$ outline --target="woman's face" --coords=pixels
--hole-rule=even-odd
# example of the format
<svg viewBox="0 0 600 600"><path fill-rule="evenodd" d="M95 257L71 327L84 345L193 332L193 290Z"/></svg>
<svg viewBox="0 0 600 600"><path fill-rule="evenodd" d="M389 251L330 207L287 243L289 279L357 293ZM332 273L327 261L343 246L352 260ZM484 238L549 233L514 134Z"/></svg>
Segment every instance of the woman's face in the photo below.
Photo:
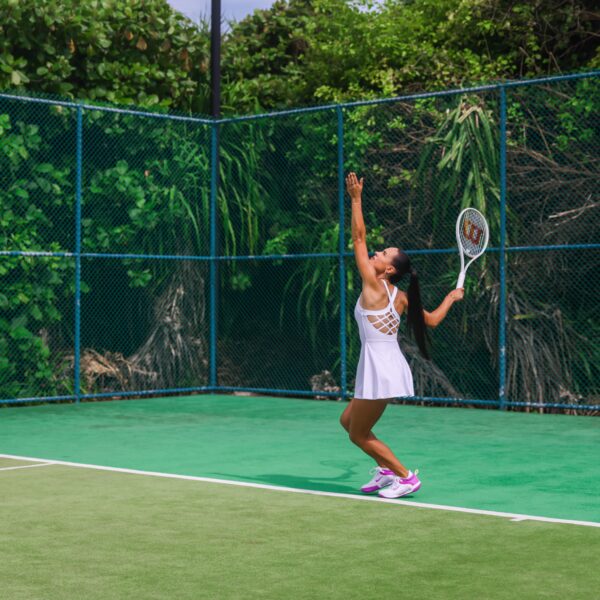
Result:
<svg viewBox="0 0 600 600"><path fill-rule="evenodd" d="M380 251L376 251L370 259L371 262L374 267L377 274L391 274L395 272L395 269L392 265L393 258L399 253L399 249L396 247L390 247Z"/></svg>

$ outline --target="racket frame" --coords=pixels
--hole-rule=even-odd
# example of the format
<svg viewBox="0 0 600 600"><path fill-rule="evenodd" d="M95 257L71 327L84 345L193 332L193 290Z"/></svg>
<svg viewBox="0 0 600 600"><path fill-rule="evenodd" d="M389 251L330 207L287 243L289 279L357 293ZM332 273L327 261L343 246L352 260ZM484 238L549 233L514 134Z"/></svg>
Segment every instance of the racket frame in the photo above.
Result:
<svg viewBox="0 0 600 600"><path fill-rule="evenodd" d="M460 212L456 222L456 237L461 263L461 267L456 287L458 289L463 287L467 270L472 263L484 253L487 247L489 239L489 227L487 221L482 213L476 209L469 207L467 207ZM464 214L469 211L474 211L479 214L485 225L483 233L484 235L484 242L479 253L471 257L468 263L465 264L464 253L465 255L460 233L461 221Z"/></svg>

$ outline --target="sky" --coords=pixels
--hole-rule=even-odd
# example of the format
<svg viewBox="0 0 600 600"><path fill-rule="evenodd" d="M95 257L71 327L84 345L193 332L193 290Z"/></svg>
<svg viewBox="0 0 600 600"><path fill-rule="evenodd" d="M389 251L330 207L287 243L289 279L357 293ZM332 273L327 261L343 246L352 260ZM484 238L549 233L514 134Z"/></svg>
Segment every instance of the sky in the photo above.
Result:
<svg viewBox="0 0 600 600"><path fill-rule="evenodd" d="M238 21L250 14L256 9L263 9L268 8L273 4L274 0L221 0L222 17L224 21L234 20ZM203 16L208 20L210 18L211 0L168 0L169 4L174 8L196 22Z"/></svg>

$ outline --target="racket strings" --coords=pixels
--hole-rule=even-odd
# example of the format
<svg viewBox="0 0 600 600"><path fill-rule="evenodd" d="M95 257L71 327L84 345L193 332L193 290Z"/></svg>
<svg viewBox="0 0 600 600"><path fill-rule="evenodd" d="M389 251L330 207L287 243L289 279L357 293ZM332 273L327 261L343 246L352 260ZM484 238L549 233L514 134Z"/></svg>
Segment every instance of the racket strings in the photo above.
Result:
<svg viewBox="0 0 600 600"><path fill-rule="evenodd" d="M368 320L376 329L385 334L390 335L395 335L398 331L400 323L399 319L390 311L382 315L368 315Z"/></svg>
<svg viewBox="0 0 600 600"><path fill-rule="evenodd" d="M487 223L480 213L474 210L468 210L462 216L459 226L459 235L460 243L465 254L470 257L475 257L481 254L487 245Z"/></svg>

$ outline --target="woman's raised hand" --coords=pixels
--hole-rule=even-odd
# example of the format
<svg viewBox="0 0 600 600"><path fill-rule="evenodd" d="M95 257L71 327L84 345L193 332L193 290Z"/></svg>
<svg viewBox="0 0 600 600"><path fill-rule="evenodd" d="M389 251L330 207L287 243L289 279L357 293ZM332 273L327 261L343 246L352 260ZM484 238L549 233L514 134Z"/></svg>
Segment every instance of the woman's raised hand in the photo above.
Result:
<svg viewBox="0 0 600 600"><path fill-rule="evenodd" d="M346 183L347 191L353 201L361 199L364 177L359 180L354 172L350 172L346 178Z"/></svg>

